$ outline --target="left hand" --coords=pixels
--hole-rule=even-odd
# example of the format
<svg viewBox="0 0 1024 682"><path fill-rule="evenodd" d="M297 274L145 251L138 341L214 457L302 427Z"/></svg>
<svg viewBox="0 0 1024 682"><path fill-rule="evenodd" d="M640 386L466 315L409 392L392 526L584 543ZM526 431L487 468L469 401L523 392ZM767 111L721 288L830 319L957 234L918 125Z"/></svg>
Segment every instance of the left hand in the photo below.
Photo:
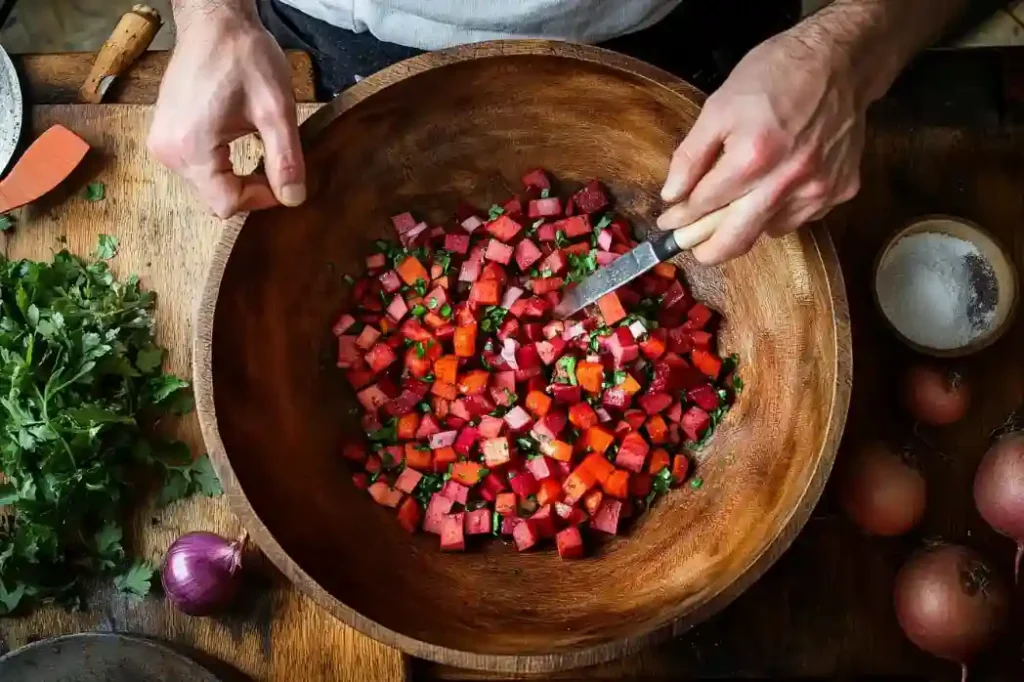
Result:
<svg viewBox="0 0 1024 682"><path fill-rule="evenodd" d="M746 253L764 231L775 237L786 235L805 223L822 218L831 208L854 197L859 189L859 166L864 144L865 107L858 102L857 86L840 56L831 46L804 41L793 35L781 34L756 47L740 62L721 88L709 97L695 125L674 154L662 194L664 201L675 204L657 220L660 230L680 228L735 201L735 210L708 241L693 250L694 256L703 263L716 264Z"/></svg>

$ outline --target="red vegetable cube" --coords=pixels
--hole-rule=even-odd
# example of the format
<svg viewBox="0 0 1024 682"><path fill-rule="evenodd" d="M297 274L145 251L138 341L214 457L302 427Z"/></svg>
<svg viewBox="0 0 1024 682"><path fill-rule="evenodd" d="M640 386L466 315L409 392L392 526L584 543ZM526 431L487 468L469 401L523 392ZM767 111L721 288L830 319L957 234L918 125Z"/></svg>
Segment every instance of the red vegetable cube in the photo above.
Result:
<svg viewBox="0 0 1024 682"><path fill-rule="evenodd" d="M371 369L376 373L381 372L398 359L391 347L385 344L379 343L370 349L365 358Z"/></svg>
<svg viewBox="0 0 1024 682"><path fill-rule="evenodd" d="M544 504L529 519L538 535L543 538L547 538L554 537L556 530L555 522L556 514L555 516L552 504Z"/></svg>
<svg viewBox="0 0 1024 682"><path fill-rule="evenodd" d="M402 282L398 274L393 270L389 270L378 277L385 292L393 294L399 291L402 285Z"/></svg>
<svg viewBox="0 0 1024 682"><path fill-rule="evenodd" d="M673 401L672 397L668 393L654 392L649 392L639 398L639 404L648 415L652 415L664 411L671 405Z"/></svg>
<svg viewBox="0 0 1024 682"><path fill-rule="evenodd" d="M434 494L430 499L427 508L423 527L424 531L440 535L444 521L455 502L452 500L440 494Z"/></svg>
<svg viewBox="0 0 1024 682"><path fill-rule="evenodd" d="M713 353L707 351L694 349L690 356L694 366L711 379L717 379L721 371L722 361L718 356Z"/></svg>
<svg viewBox="0 0 1024 682"><path fill-rule="evenodd" d="M406 233L413 229L417 224L417 222L410 212L406 212L391 217L392 222L395 229L399 235Z"/></svg>
<svg viewBox="0 0 1024 682"><path fill-rule="evenodd" d="M504 420L508 425L510 430L514 433L518 433L527 429L531 425L532 420L529 414L521 407L515 406L504 416Z"/></svg>
<svg viewBox="0 0 1024 682"><path fill-rule="evenodd" d="M697 303L690 308L687 312L687 317L693 328L703 330L710 321L713 315L712 311L705 305L701 303Z"/></svg>
<svg viewBox="0 0 1024 682"><path fill-rule="evenodd" d="M397 518L400 525L408 532L414 533L419 527L423 517L423 512L418 502L413 497L408 497L403 500L398 509Z"/></svg>
<svg viewBox="0 0 1024 682"><path fill-rule="evenodd" d="M388 397L378 385L374 384L363 389L357 393L357 398L365 410L370 413L375 413L389 401Z"/></svg>
<svg viewBox="0 0 1024 682"><path fill-rule="evenodd" d="M467 253L470 241L469 239L469 235L463 234L446 234L445 237L444 248L448 251L464 255Z"/></svg>
<svg viewBox="0 0 1024 682"><path fill-rule="evenodd" d="M584 554L584 550L582 536L577 525L572 525L563 529L556 534L555 538L558 554L561 559L575 559L582 558Z"/></svg>
<svg viewBox="0 0 1024 682"><path fill-rule="evenodd" d="M515 524L512 533L514 542L518 551L524 551L531 548L539 541L540 537L530 520L522 520Z"/></svg>
<svg viewBox="0 0 1024 682"><path fill-rule="evenodd" d="M620 369L627 364L636 360L639 356L639 348L631 332L626 327L619 327L615 331L607 340L607 347L614 359L616 368Z"/></svg>
<svg viewBox="0 0 1024 682"><path fill-rule="evenodd" d="M584 402L580 402L571 406L568 412L568 419L576 428L582 431L598 424L598 416L590 405Z"/></svg>
<svg viewBox="0 0 1024 682"><path fill-rule="evenodd" d="M534 425L533 432L537 440L544 441L557 439L559 435L565 427L567 418L565 413L558 410L552 410Z"/></svg>
<svg viewBox="0 0 1024 682"><path fill-rule="evenodd" d="M544 365L550 365L557 361L557 359L563 355L567 344L564 340L559 337L555 337L548 340L537 341L535 345L539 357Z"/></svg>
<svg viewBox="0 0 1024 682"><path fill-rule="evenodd" d="M518 498L522 499L534 494L539 490L539 484L535 477L528 471L523 470L516 473L509 481L512 490Z"/></svg>
<svg viewBox="0 0 1024 682"><path fill-rule="evenodd" d="M363 365L364 360L358 349L358 338L350 335L338 336L338 343L337 366L342 369L357 368ZM372 329L370 326L365 329Z"/></svg>
<svg viewBox="0 0 1024 682"><path fill-rule="evenodd" d="M567 384L553 384L551 388L553 397L556 403L571 405L582 401L582 388L578 385L574 386Z"/></svg>
<svg viewBox="0 0 1024 682"><path fill-rule="evenodd" d="M555 462L546 456L540 455L527 460L526 466L529 471L539 482L556 476L556 471L554 467Z"/></svg>
<svg viewBox="0 0 1024 682"><path fill-rule="evenodd" d="M460 513L450 514L444 517L441 528L441 532L440 547L442 551L464 551L465 547L464 528L464 522L465 514L461 512Z"/></svg>
<svg viewBox="0 0 1024 682"><path fill-rule="evenodd" d="M452 447L457 453L468 457L473 447L480 438L480 434L478 428L471 426L465 426L460 431Z"/></svg>
<svg viewBox="0 0 1024 682"><path fill-rule="evenodd" d="M543 257L543 255L539 248L528 237L516 245L514 255L516 262L520 269L525 272L535 263Z"/></svg>
<svg viewBox="0 0 1024 682"><path fill-rule="evenodd" d="M460 268L459 281L471 283L476 282L480 275L482 265L479 261L465 260Z"/></svg>
<svg viewBox="0 0 1024 682"><path fill-rule="evenodd" d="M379 480L369 486L368 491L372 498L380 505L393 508L398 506L401 501L403 496L402 492L391 488L384 480Z"/></svg>
<svg viewBox="0 0 1024 682"><path fill-rule="evenodd" d="M683 414L681 422L681 427L687 438L692 441L699 441L711 424L711 419L708 413L699 407L694 406L690 408Z"/></svg>
<svg viewBox="0 0 1024 682"><path fill-rule="evenodd" d="M561 200L556 197L549 197L529 201L528 207L528 217L532 219L546 217L560 216L562 212Z"/></svg>
<svg viewBox="0 0 1024 682"><path fill-rule="evenodd" d="M634 472L639 472L643 470L645 461L649 450L649 446L643 436L636 432L631 432L624 437L615 458L615 464L619 467Z"/></svg>
<svg viewBox="0 0 1024 682"><path fill-rule="evenodd" d="M608 497L604 497L596 513L593 517L591 523L591 527L595 530L613 535L617 534L620 516L622 512L622 502Z"/></svg>
<svg viewBox="0 0 1024 682"><path fill-rule="evenodd" d="M428 413L423 415L415 434L414 438L418 440L428 439L441 431L440 426L433 414Z"/></svg>
<svg viewBox="0 0 1024 682"><path fill-rule="evenodd" d="M441 495L459 504L465 505L468 500L469 487L453 480L449 479L444 484L439 493Z"/></svg>
<svg viewBox="0 0 1024 682"><path fill-rule="evenodd" d="M606 191L600 182L595 179L589 183L582 189L573 195L573 200L578 210L582 213L588 214L600 211L607 207L610 203Z"/></svg>
<svg viewBox="0 0 1024 682"><path fill-rule="evenodd" d="M492 528L492 516L490 510L486 508L481 508L472 511L466 512L464 521L465 525L465 534L470 535L490 534Z"/></svg>
<svg viewBox="0 0 1024 682"><path fill-rule="evenodd" d="M544 170L539 168L531 171L524 175L521 180L523 185L528 189L532 187L540 190L551 189L551 184L549 178Z"/></svg>
<svg viewBox="0 0 1024 682"><path fill-rule="evenodd" d="M548 276L561 274L566 268L566 260L561 250L555 250L539 263L538 269L542 275Z"/></svg>
<svg viewBox="0 0 1024 682"><path fill-rule="evenodd" d="M577 215L556 222L554 225L555 230L564 232L569 239L573 239L584 236L590 235L592 228L588 216L584 215Z"/></svg>
<svg viewBox="0 0 1024 682"><path fill-rule="evenodd" d="M407 494L412 494L422 478L422 474L417 470L407 467L399 475L394 485L395 489Z"/></svg>
<svg viewBox="0 0 1024 682"><path fill-rule="evenodd" d="M717 408L720 404L718 393L711 384L706 384L690 389L687 393L687 398L692 402L702 409L709 412Z"/></svg>
<svg viewBox="0 0 1024 682"><path fill-rule="evenodd" d="M478 426L481 436L486 439L499 438L506 422L501 418L492 416L488 414L482 417Z"/></svg>
<svg viewBox="0 0 1024 682"><path fill-rule="evenodd" d="M494 280L485 280L481 279L472 285L469 298L470 302L483 305L499 305L501 297L501 282Z"/></svg>
<svg viewBox="0 0 1024 682"><path fill-rule="evenodd" d="M493 221L487 223L486 228L487 232L500 241L506 243L512 241L522 228L522 225L511 218L507 212Z"/></svg>
<svg viewBox="0 0 1024 682"><path fill-rule="evenodd" d="M608 326L612 326L626 317L626 312L616 292L611 292L599 298L597 304L604 322Z"/></svg>
<svg viewBox="0 0 1024 682"><path fill-rule="evenodd" d="M514 248L495 239L491 239L488 243L485 253L486 259L500 263L507 266L513 257Z"/></svg>

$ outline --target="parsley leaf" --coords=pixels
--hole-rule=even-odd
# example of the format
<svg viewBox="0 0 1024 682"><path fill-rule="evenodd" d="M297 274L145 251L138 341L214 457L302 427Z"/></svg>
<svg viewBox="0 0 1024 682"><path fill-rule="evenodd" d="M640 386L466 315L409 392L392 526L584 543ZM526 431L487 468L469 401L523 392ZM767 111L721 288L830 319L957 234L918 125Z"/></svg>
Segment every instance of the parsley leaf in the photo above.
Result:
<svg viewBox="0 0 1024 682"><path fill-rule="evenodd" d="M118 238L105 234L100 234L98 245L94 254L96 258L104 260L112 259L116 255L119 244Z"/></svg>
<svg viewBox="0 0 1024 682"><path fill-rule="evenodd" d="M16 221L13 215L9 214L0 214L0 232L5 232L11 229L16 225Z"/></svg>
<svg viewBox="0 0 1024 682"><path fill-rule="evenodd" d="M495 204L490 207L488 214L489 220L493 221L505 213L504 208L496 204Z"/></svg>
<svg viewBox="0 0 1024 682"><path fill-rule="evenodd" d="M566 355L556 360L556 372L555 381L563 384L567 383L573 386L579 385L576 375L577 357L570 355Z"/></svg>
<svg viewBox="0 0 1024 682"><path fill-rule="evenodd" d="M96 182L92 182L87 185L85 195L87 200L91 202L95 202L103 200L105 197L105 183L97 181Z"/></svg>
<svg viewBox="0 0 1024 682"><path fill-rule="evenodd" d="M114 585L118 591L131 599L142 599L149 593L155 572L154 568L147 562L137 561L123 573L114 578Z"/></svg>

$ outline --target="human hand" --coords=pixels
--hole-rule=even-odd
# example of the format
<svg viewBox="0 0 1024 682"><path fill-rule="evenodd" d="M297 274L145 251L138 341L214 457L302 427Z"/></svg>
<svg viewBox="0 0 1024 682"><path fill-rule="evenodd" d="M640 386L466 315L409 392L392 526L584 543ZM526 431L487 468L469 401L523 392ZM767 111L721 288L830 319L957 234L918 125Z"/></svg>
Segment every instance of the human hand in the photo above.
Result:
<svg viewBox="0 0 1024 682"><path fill-rule="evenodd" d="M177 45L161 85L155 113L148 139L148 148L159 161L188 180L205 203L222 219L239 212L266 208L279 204L294 206L304 202L306 194L304 162L298 134L295 104L290 84L290 68L280 47L260 24L254 10L230 4L213 9L194 10L192 14L176 15L178 32ZM229 142L254 131L259 133L265 147L264 175L236 176L230 159Z"/></svg>
<svg viewBox="0 0 1024 682"><path fill-rule="evenodd" d="M730 215L709 240L692 250L700 262L716 264L746 253L764 231L775 237L786 235L805 223L822 218L833 207L854 197L860 188L859 164L864 144L865 110L848 67L829 46L801 40L795 35L781 34L756 47L740 62L721 88L709 97L697 121L673 156L661 197L674 205L658 218L658 227L664 230L680 228L731 203Z"/></svg>

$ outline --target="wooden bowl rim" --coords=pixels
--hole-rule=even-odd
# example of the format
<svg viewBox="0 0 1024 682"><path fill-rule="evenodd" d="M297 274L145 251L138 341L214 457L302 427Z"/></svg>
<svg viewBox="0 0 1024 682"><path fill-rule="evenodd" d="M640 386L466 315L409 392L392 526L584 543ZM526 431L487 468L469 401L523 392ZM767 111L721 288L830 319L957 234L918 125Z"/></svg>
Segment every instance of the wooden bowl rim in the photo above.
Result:
<svg viewBox="0 0 1024 682"><path fill-rule="evenodd" d="M789 547L809 518L822 493L833 465L847 416L852 386L852 350L846 289L834 245L823 223L810 228L815 252L822 263L831 304L836 350L835 379L830 413L819 452L807 484L777 535L771 540L759 556L753 558L738 578L691 612L657 625L641 634L561 653L520 655L475 653L433 644L403 634L367 618L326 591L289 556L255 512L236 478L219 431L213 392L212 347L216 302L230 254L247 218L247 212L226 221L212 259L196 311L193 363L194 390L201 431L215 470L222 483L232 510L275 566L316 603L357 631L406 654L452 666L510 673L542 673L604 663L637 652L653 644L681 634L723 609L766 572ZM318 110L301 126L300 137L307 146L340 115L372 95L407 78L445 66L473 60L511 56L549 56L586 61L633 74L689 100L700 107L706 97L700 91L675 76L636 59L596 47L547 40L519 40L478 43L425 54L406 60L364 79Z"/></svg>
<svg viewBox="0 0 1024 682"><path fill-rule="evenodd" d="M1013 259L1003 243L990 231L972 220L948 214L935 213L923 215L912 219L901 225L886 241L876 256L872 267L871 282L872 295L877 311L895 337L911 349L921 354L940 359L957 359L972 355L993 345L1003 337L1012 325L1016 317L1020 296L1020 277ZM1010 300L1005 318L998 326L963 347L952 349L935 349L916 343L904 335L888 317L882 307L877 288L877 276L885 256L895 244L906 236L922 232L927 223L945 222L959 224L970 232L974 232L988 240L1001 255L1011 281ZM947 233L940 229L936 228L930 231Z"/></svg>

